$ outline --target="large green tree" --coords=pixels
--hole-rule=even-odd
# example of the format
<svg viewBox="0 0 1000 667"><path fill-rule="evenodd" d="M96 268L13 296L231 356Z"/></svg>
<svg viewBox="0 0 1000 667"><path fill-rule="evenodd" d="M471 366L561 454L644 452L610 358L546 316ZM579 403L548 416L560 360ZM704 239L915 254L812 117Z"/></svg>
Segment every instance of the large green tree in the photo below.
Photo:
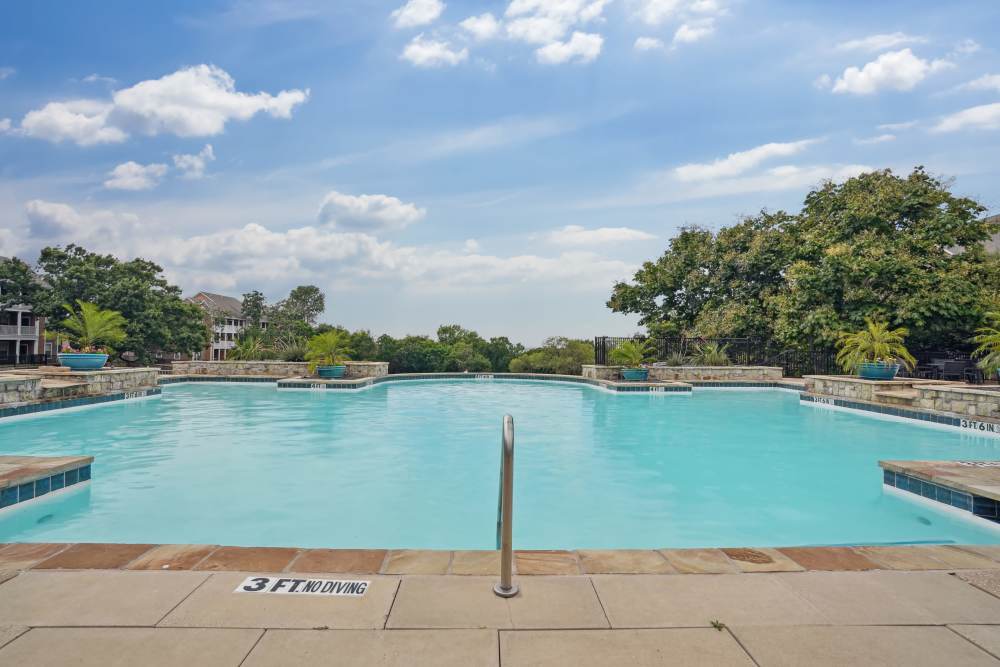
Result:
<svg viewBox="0 0 1000 667"><path fill-rule="evenodd" d="M982 243L998 227L982 219L983 207L974 200L953 195L947 184L918 168L904 178L887 170L867 173L838 184L828 183L807 195L803 209L797 214L763 212L715 233L699 228L684 228L658 260L645 263L630 283L617 283L608 304L614 311L641 314L641 322L654 334L701 336L760 336L801 348L831 346L841 332L860 329L867 317L910 329L910 345L917 349L965 344L981 323L1000 282L1000 262L984 253Z"/></svg>
<svg viewBox="0 0 1000 667"><path fill-rule="evenodd" d="M125 340L115 346L118 350L133 352L141 362L153 362L157 353L189 352L202 349L210 340L210 333L204 321L204 312L200 307L184 300L179 287L169 284L162 274L162 268L155 263L139 258L123 262L113 256L91 253L75 244L64 248L52 247L42 249L36 272L43 288L30 294L29 306L57 326L68 315L62 304L80 301L93 303L103 309L118 311L127 320Z"/></svg>

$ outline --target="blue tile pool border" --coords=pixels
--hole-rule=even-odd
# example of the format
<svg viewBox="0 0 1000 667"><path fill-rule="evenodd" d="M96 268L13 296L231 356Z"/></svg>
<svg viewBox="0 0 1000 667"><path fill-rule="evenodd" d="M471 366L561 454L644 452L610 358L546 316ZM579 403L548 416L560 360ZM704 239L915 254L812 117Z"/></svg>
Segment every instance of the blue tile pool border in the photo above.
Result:
<svg viewBox="0 0 1000 667"><path fill-rule="evenodd" d="M20 405L0 408L0 419L36 414L55 410L95 405L118 401L150 397L160 395L162 390L158 387L150 387L126 392L118 392L104 395L79 397L34 403L27 403Z"/></svg>
<svg viewBox="0 0 1000 667"><path fill-rule="evenodd" d="M828 406L878 414L886 416L945 426L979 434L1000 436L1000 422L981 418L976 420L948 414L896 406L864 402L825 396L802 393L800 397L800 401L823 406Z"/></svg>
<svg viewBox="0 0 1000 667"><path fill-rule="evenodd" d="M951 488L899 472L883 469L883 483L888 486L920 496L961 510L967 511L978 517L999 523L998 504L995 500L974 495L967 492Z"/></svg>
<svg viewBox="0 0 1000 667"><path fill-rule="evenodd" d="M351 390L362 390L377 384L403 382L413 382L433 380L460 380L472 382L481 382L514 380L580 384L618 393L680 393L689 394L693 388L687 383L673 385L639 384L631 385L575 376L508 373L434 373L430 374L398 374L336 382L325 382L321 380L300 379L283 379L278 382L278 389Z"/></svg>
<svg viewBox="0 0 1000 667"><path fill-rule="evenodd" d="M0 490L0 510L31 500L41 498L53 492L74 486L92 479L92 463L81 466L21 484L8 487Z"/></svg>

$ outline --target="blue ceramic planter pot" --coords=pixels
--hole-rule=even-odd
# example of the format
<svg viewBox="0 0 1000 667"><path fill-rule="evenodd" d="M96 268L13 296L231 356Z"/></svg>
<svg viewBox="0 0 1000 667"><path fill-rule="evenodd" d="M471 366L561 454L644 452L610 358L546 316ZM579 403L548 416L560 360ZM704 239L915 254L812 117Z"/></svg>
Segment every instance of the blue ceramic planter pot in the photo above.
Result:
<svg viewBox="0 0 1000 667"><path fill-rule="evenodd" d="M623 368L621 371L622 379L626 381L647 381L649 372L648 369L642 368Z"/></svg>
<svg viewBox="0 0 1000 667"><path fill-rule="evenodd" d="M342 378L346 371L346 365L336 365L332 366L317 366L318 377L331 379L338 378Z"/></svg>
<svg viewBox="0 0 1000 667"><path fill-rule="evenodd" d="M900 364L889 364L878 362L869 362L860 364L858 371L859 377L863 379L874 380L890 380L894 379L900 367Z"/></svg>
<svg viewBox="0 0 1000 667"><path fill-rule="evenodd" d="M61 365L69 368L74 371L98 370L104 367L108 359L108 355L99 353L59 353L58 358Z"/></svg>

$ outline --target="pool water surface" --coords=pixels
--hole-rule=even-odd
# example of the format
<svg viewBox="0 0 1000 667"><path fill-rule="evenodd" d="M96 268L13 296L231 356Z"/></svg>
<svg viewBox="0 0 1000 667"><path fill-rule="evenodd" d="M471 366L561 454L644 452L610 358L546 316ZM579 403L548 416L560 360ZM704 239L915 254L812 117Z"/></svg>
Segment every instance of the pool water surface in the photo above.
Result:
<svg viewBox="0 0 1000 667"><path fill-rule="evenodd" d="M618 395L581 385L515 381L445 381L382 383L363 391L278 391L273 384L185 384L165 386L161 397L0 422L0 455L94 455L93 480L89 484L0 512L0 540L170 543L359 548L494 549L502 414L513 414L516 429L514 546L521 549L632 548L917 543L1000 543L1000 532L991 526L883 489L879 459L1000 459L1000 439L800 405L795 392L695 390L692 395Z"/></svg>

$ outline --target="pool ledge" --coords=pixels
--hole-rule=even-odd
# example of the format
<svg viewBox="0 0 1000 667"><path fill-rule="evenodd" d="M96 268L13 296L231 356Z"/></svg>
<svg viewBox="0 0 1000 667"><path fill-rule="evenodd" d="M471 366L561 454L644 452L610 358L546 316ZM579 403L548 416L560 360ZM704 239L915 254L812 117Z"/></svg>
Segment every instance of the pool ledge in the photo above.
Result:
<svg viewBox="0 0 1000 667"><path fill-rule="evenodd" d="M91 479L91 466L94 457L89 456L40 457L33 456L0 456L0 510L32 500Z"/></svg>
<svg viewBox="0 0 1000 667"><path fill-rule="evenodd" d="M927 499L970 512L977 517L1000 523L1000 461L910 461L888 460L879 462L879 466L883 469L884 483L888 486L915 494Z"/></svg>

